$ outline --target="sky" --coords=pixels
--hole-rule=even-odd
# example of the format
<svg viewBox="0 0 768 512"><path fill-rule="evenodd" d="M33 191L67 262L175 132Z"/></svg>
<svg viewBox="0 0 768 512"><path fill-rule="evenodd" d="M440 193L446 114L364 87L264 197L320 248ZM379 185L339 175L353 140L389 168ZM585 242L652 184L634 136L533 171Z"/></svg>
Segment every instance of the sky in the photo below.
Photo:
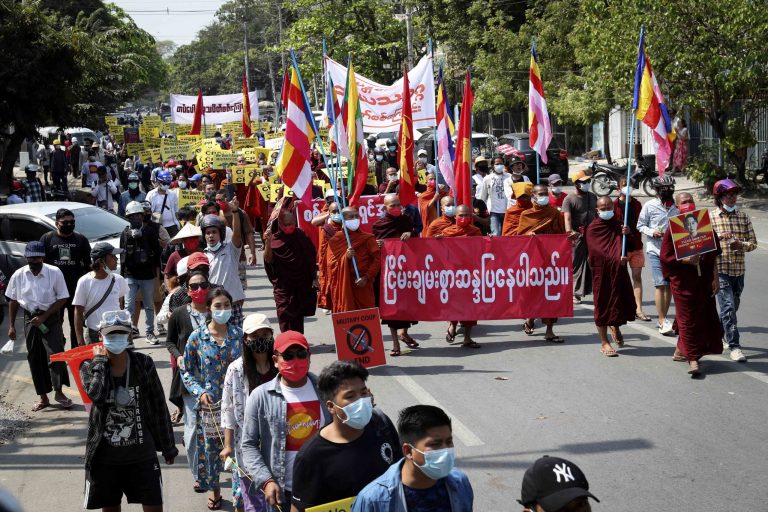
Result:
<svg viewBox="0 0 768 512"><path fill-rule="evenodd" d="M113 2L128 13L139 27L147 31L158 40L170 40L180 46L192 42L199 30L214 21L215 12L225 2L221 0L113 0ZM166 10L171 11L169 15Z"/></svg>

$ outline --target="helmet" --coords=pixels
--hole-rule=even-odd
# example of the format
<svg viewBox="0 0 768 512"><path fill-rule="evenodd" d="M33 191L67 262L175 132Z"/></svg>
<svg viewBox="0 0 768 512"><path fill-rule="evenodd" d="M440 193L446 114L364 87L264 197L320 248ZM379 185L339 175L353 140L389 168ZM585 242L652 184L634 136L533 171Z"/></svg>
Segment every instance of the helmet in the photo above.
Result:
<svg viewBox="0 0 768 512"><path fill-rule="evenodd" d="M141 203L137 201L131 201L126 205L125 215L128 216L139 213L143 215L144 211L143 207Z"/></svg>
<svg viewBox="0 0 768 512"><path fill-rule="evenodd" d="M225 226L223 222L219 216L210 214L204 216L200 223L200 228L203 235L205 235L207 228L214 227L219 229L222 240L225 235Z"/></svg>
<svg viewBox="0 0 768 512"><path fill-rule="evenodd" d="M658 176L652 179L652 184L654 188L670 187L674 187L676 182L674 178L668 174L664 176Z"/></svg>
<svg viewBox="0 0 768 512"><path fill-rule="evenodd" d="M37 173L40 169L38 165L34 164L27 164L24 169L26 173Z"/></svg>
<svg viewBox="0 0 768 512"><path fill-rule="evenodd" d="M78 142L78 141L77 137L72 137L72 139L71 140L73 144L77 144Z"/></svg>
<svg viewBox="0 0 768 512"><path fill-rule="evenodd" d="M383 155L384 153L384 149L380 147L376 147L373 149L373 153L376 155Z"/></svg>
<svg viewBox="0 0 768 512"><path fill-rule="evenodd" d="M392 146L397 146L397 142L393 139L390 138L386 140L386 145L388 148Z"/></svg>
<svg viewBox="0 0 768 512"><path fill-rule="evenodd" d="M719 197L731 191L739 192L741 191L741 187L731 179L718 180L714 185L713 191L714 196Z"/></svg>
<svg viewBox="0 0 768 512"><path fill-rule="evenodd" d="M139 182L140 180L139 175L136 173L130 173L127 178L127 181L130 182Z"/></svg>
<svg viewBox="0 0 768 512"><path fill-rule="evenodd" d="M179 164L178 163L175 159L170 159L166 162L165 167L167 168L174 167Z"/></svg>
<svg viewBox="0 0 768 512"><path fill-rule="evenodd" d="M59 139L54 139L56 140L53 140L52 144L57 146L61 144Z"/></svg>
<svg viewBox="0 0 768 512"><path fill-rule="evenodd" d="M157 173L157 181L165 183L169 183L173 180L171 172L167 170L164 170Z"/></svg>
<svg viewBox="0 0 768 512"><path fill-rule="evenodd" d="M376 145L377 139L376 135L371 134L367 137L366 141L369 148L374 148Z"/></svg>
<svg viewBox="0 0 768 512"><path fill-rule="evenodd" d="M24 187L21 181L13 179L11 186L12 191L19 191L23 189Z"/></svg>

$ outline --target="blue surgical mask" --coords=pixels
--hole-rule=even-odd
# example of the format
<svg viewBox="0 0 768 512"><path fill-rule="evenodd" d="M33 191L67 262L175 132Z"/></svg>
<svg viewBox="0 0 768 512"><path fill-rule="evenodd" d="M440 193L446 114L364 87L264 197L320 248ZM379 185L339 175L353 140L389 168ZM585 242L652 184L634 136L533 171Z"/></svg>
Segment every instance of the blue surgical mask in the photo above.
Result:
<svg viewBox="0 0 768 512"><path fill-rule="evenodd" d="M130 189L134 190L138 189L139 183L137 182L130 182L129 181L128 186Z"/></svg>
<svg viewBox="0 0 768 512"><path fill-rule="evenodd" d="M376 155L375 157L376 161L380 161L379 162L383 161L383 155Z"/></svg>
<svg viewBox="0 0 768 512"><path fill-rule="evenodd" d="M622 193L627 197L631 197L633 189L629 186L627 184L622 191Z"/></svg>
<svg viewBox="0 0 768 512"><path fill-rule="evenodd" d="M455 455L454 448L448 448L437 450L431 450L424 452L418 450L411 445L412 449L424 455L425 463L421 465L414 463L426 476L434 480L438 480L449 475L455 464Z"/></svg>
<svg viewBox="0 0 768 512"><path fill-rule="evenodd" d="M343 411L346 417L347 418L341 421L348 426L357 430L362 430L370 421L373 413L372 398L370 397L363 397L343 407L340 407L334 403L334 406Z"/></svg>
<svg viewBox="0 0 768 512"><path fill-rule="evenodd" d="M182 189L186 189L187 187L187 182L185 181L179 181L178 184L179 188Z"/></svg>
<svg viewBox="0 0 768 512"><path fill-rule="evenodd" d="M737 206L736 205L730 206L723 204L723 209L727 212L732 213L736 211L737 210Z"/></svg>
<svg viewBox="0 0 768 512"><path fill-rule="evenodd" d="M504 165L500 164L496 164L495 166L494 164L494 172L495 172L499 174L503 172L504 170Z"/></svg>
<svg viewBox="0 0 768 512"><path fill-rule="evenodd" d="M221 246L222 245L220 241L213 245L208 244L207 246L208 250L213 251L211 252L216 252Z"/></svg>
<svg viewBox="0 0 768 512"><path fill-rule="evenodd" d="M342 222L342 216L340 213L336 213L334 214L330 214L330 220L335 223L337 224L341 224Z"/></svg>
<svg viewBox="0 0 768 512"><path fill-rule="evenodd" d="M614 213L613 209L608 211L599 211L598 214L601 219L606 221L610 220L614 217Z"/></svg>
<svg viewBox="0 0 768 512"><path fill-rule="evenodd" d="M551 188L551 192L556 195L558 195L562 192L562 188L558 186L559 187L553 187Z"/></svg>
<svg viewBox="0 0 768 512"><path fill-rule="evenodd" d="M346 221L346 225L349 231L356 231L359 229L361 220L357 218Z"/></svg>
<svg viewBox="0 0 768 512"><path fill-rule="evenodd" d="M536 203L537 201L538 205L544 207L549 205L550 200L549 196L537 196L536 199Z"/></svg>
<svg viewBox="0 0 768 512"><path fill-rule="evenodd" d="M591 183L587 182L588 183L581 183L578 185L580 190L585 193L589 192L591 187Z"/></svg>
<svg viewBox="0 0 768 512"><path fill-rule="evenodd" d="M128 346L128 341L129 333L112 333L102 335L103 339L103 345L107 351L113 354L119 354L125 351Z"/></svg>
<svg viewBox="0 0 768 512"><path fill-rule="evenodd" d="M450 217L455 217L456 213L456 207L454 206L448 206L450 207L445 207L443 210L445 216Z"/></svg>
<svg viewBox="0 0 768 512"><path fill-rule="evenodd" d="M213 310L211 313L212 319L218 324L222 324L222 325L227 323L231 317L232 313L232 309L225 309L223 310Z"/></svg>
<svg viewBox="0 0 768 512"><path fill-rule="evenodd" d="M169 185L166 185L164 184L160 186L160 189L164 191L167 191L169 189Z"/></svg>

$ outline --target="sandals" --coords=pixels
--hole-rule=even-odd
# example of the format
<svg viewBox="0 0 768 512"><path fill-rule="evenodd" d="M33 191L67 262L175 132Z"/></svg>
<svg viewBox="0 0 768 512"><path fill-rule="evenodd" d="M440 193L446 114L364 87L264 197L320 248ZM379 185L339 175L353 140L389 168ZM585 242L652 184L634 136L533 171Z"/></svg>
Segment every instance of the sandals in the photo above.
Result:
<svg viewBox="0 0 768 512"><path fill-rule="evenodd" d="M564 343L565 340L562 338L556 335L555 336L549 337L545 337L545 341L553 343Z"/></svg>
<svg viewBox="0 0 768 512"><path fill-rule="evenodd" d="M619 355L612 347L611 348L605 349L606 348L601 348L600 352L606 357L618 357Z"/></svg>
<svg viewBox="0 0 768 512"><path fill-rule="evenodd" d="M399 349L392 349L390 352L390 356L395 357L397 357L401 355L401 350Z"/></svg>
<svg viewBox="0 0 768 512"><path fill-rule="evenodd" d="M610 329L611 335L611 336L614 342L620 348L624 347L624 340L623 336L616 326Z"/></svg>
<svg viewBox="0 0 768 512"><path fill-rule="evenodd" d="M37 412L42 410L51 406L50 402L45 402L41 400L35 403L32 408L32 412Z"/></svg>
<svg viewBox="0 0 768 512"><path fill-rule="evenodd" d="M399 340L404 343L410 348L417 348L420 346L418 342L416 342L413 338L406 334L399 336Z"/></svg>
<svg viewBox="0 0 768 512"><path fill-rule="evenodd" d="M462 343L460 348L468 348L477 349L482 348L480 344L476 342L471 340L472 341Z"/></svg>
<svg viewBox="0 0 768 512"><path fill-rule="evenodd" d="M182 423L183 413L181 410L176 410L171 416L171 423L174 425L178 425Z"/></svg>
<svg viewBox="0 0 768 512"><path fill-rule="evenodd" d="M209 510L221 510L222 498L220 495L219 497L215 499L211 498L208 498L208 504L207 506Z"/></svg>
<svg viewBox="0 0 768 512"><path fill-rule="evenodd" d="M452 333L450 326L446 332L446 342L450 344L454 342L456 335L455 327Z"/></svg>
<svg viewBox="0 0 768 512"><path fill-rule="evenodd" d="M526 319L523 325L523 329L526 335L531 336L534 332L534 327L533 322L528 323L530 322Z"/></svg>
<svg viewBox="0 0 768 512"><path fill-rule="evenodd" d="M72 408L73 404L72 400L66 397L65 397L61 399L59 398L54 398L55 400L62 408L67 409Z"/></svg>
<svg viewBox="0 0 768 512"><path fill-rule="evenodd" d="M195 481L193 485L193 489L195 493L206 493L207 491L201 488L200 483L199 481Z"/></svg>
<svg viewBox="0 0 768 512"><path fill-rule="evenodd" d="M672 360L676 362L686 362L687 360L687 358L680 353L676 351L675 352L673 355Z"/></svg>
<svg viewBox="0 0 768 512"><path fill-rule="evenodd" d="M639 320L649 322L652 320L651 317L650 317L643 312L639 312L641 313L636 313L635 318L637 320Z"/></svg>

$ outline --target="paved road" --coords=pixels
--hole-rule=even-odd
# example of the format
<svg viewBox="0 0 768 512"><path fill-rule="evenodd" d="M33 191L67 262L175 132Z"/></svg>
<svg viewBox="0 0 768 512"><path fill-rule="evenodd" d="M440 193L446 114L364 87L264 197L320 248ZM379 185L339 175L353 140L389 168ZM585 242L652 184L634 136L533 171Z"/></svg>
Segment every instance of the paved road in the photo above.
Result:
<svg viewBox="0 0 768 512"><path fill-rule="evenodd" d="M497 511L520 510L516 502L524 469L543 453L574 459L588 475L594 494L602 500L594 510L627 511L670 510L685 511L768 510L768 487L765 476L768 448L763 440L768 422L765 397L768 390L768 347L764 300L768 277L759 270L768 266L768 250L761 248L748 256L748 279L740 315L745 352L751 361L741 365L720 357L705 358L706 377L694 381L687 376L684 363L672 363L673 339L659 336L649 323L631 323L625 330L627 345L616 359L601 357L588 303L576 308L574 318L559 321L556 332L567 339L563 346L546 345L541 328L532 337L524 336L520 320L481 323L475 337L484 347L472 352L445 343L443 323L421 323L412 330L422 347L390 361L389 367L374 369L370 383L380 407L395 419L400 408L414 403L435 403L445 408L453 419L459 466L469 474L475 493L476 510ZM0 485L21 499L27 510L78 510L82 502L84 443L87 417L81 406L70 412L49 409L34 415L31 429L21 439L0 448ZM24 353L0 359L0 390L7 400L28 409L34 399ZM169 510L205 510L205 497L193 494L183 452L174 466L163 466ZM334 359L330 318L322 315L307 321L307 334L314 347L312 368L317 371ZM263 311L275 319L270 287L261 267L251 270L246 312ZM155 357L166 390L171 378L166 350L147 346L141 338L136 346ZM760 239L768 241L768 215L757 208L753 213ZM653 312L649 275L646 271L645 311ZM230 497L227 481L223 493Z"/></svg>

